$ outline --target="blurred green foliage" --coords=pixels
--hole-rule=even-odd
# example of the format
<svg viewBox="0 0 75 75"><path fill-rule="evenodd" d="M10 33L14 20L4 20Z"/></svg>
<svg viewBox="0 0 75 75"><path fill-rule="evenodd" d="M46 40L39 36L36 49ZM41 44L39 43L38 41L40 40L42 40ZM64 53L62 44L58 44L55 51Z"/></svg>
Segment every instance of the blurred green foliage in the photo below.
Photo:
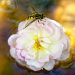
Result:
<svg viewBox="0 0 75 75"><path fill-rule="evenodd" d="M31 7L34 7L36 10L37 11L42 13L46 11L46 10L52 6L54 6L57 0L17 0L16 3L17 4L18 3L20 7L26 11L29 11L27 12L31 13Z"/></svg>

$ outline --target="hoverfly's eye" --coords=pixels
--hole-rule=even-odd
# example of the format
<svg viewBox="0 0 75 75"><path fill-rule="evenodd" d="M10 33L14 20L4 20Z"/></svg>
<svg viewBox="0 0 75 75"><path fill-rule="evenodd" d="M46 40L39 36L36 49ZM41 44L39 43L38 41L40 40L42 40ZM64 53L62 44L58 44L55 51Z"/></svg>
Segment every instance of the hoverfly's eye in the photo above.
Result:
<svg viewBox="0 0 75 75"><path fill-rule="evenodd" d="M43 14L36 14L35 17L37 19L43 19Z"/></svg>
<svg viewBox="0 0 75 75"><path fill-rule="evenodd" d="M40 19L41 17L41 15L40 14L36 14L35 17L36 19Z"/></svg>

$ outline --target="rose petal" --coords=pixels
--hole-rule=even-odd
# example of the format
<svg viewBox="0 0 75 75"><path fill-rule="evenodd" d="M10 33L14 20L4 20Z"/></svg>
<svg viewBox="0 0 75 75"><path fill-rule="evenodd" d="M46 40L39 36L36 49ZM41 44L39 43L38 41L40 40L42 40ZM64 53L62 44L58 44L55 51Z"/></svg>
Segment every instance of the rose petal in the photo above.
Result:
<svg viewBox="0 0 75 75"><path fill-rule="evenodd" d="M45 64L44 67L47 71L49 71L53 69L55 64L55 61L53 60L51 60Z"/></svg>
<svg viewBox="0 0 75 75"><path fill-rule="evenodd" d="M20 36L16 35L18 34L14 34L11 36L10 37L8 40L8 44L11 46L15 46L16 39Z"/></svg>
<svg viewBox="0 0 75 75"><path fill-rule="evenodd" d="M53 58L54 59L59 59L62 53L63 49L63 44L57 43L58 44L54 45L53 46L50 50L50 54Z"/></svg>
<svg viewBox="0 0 75 75"><path fill-rule="evenodd" d="M10 55L14 58L16 58L16 52L15 48L11 48L10 51Z"/></svg>
<svg viewBox="0 0 75 75"><path fill-rule="evenodd" d="M69 58L70 54L69 50L65 50L67 51L63 51L61 56L60 59L61 60L67 60L65 59Z"/></svg>
<svg viewBox="0 0 75 75"><path fill-rule="evenodd" d="M28 65L33 66L37 68L41 68L44 64L45 63L39 63L38 61L34 60L28 60L26 61Z"/></svg>
<svg viewBox="0 0 75 75"><path fill-rule="evenodd" d="M25 28L25 24L26 25L28 21L23 21L19 23L18 30L19 31Z"/></svg>
<svg viewBox="0 0 75 75"><path fill-rule="evenodd" d="M34 71L38 71L42 69L41 68L37 68L33 66L29 65L31 66L28 66L28 68Z"/></svg>
<svg viewBox="0 0 75 75"><path fill-rule="evenodd" d="M69 50L70 48L70 43L69 38L65 35L63 35L63 39L62 37L61 41L64 45L64 49L62 50L67 50L65 49Z"/></svg>
<svg viewBox="0 0 75 75"><path fill-rule="evenodd" d="M44 51L40 51L35 55L37 56L37 60L40 62L48 62L49 60L49 52L46 50L42 50Z"/></svg>

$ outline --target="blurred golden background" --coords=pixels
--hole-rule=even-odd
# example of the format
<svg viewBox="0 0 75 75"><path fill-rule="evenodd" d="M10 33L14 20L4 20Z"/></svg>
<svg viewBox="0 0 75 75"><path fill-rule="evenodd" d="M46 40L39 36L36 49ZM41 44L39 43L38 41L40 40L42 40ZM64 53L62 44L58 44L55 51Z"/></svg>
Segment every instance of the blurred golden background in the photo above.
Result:
<svg viewBox="0 0 75 75"><path fill-rule="evenodd" d="M59 63L61 64L57 65L61 68L68 68L67 71L65 70L67 73L68 74L63 74L62 72L62 75L71 75L68 70L71 70L74 62L75 60L75 0L37 0L39 1L35 0L0 0L0 75L16 75L14 74L23 75L34 75L32 74L38 75L42 75L39 73L29 73L26 71L21 70L17 67L16 69L15 67L15 63L13 63L10 57L9 51L9 47L7 41L10 35L16 33L18 25L18 23L24 20L30 15L32 14L31 6L33 6L36 10L37 11L41 13L42 13L49 18L53 19L59 22L63 26L64 30L64 31L67 35L69 37L71 46L70 49L70 57L65 61ZM54 75L60 75L58 74L54 73L56 74ZM75 75L75 72L74 74L71 74L74 75ZM50 75L49 73L48 75Z"/></svg>

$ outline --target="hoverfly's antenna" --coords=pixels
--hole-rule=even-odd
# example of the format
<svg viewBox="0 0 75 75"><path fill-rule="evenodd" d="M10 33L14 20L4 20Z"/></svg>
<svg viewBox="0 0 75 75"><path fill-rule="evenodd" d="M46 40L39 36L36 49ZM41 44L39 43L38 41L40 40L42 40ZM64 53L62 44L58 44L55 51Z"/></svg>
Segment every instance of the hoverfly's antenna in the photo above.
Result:
<svg viewBox="0 0 75 75"><path fill-rule="evenodd" d="M31 13L33 14L37 13L38 14L39 13L33 5L29 5L30 7Z"/></svg>
<svg viewBox="0 0 75 75"><path fill-rule="evenodd" d="M33 6L31 6L32 12L33 13L38 13Z"/></svg>

